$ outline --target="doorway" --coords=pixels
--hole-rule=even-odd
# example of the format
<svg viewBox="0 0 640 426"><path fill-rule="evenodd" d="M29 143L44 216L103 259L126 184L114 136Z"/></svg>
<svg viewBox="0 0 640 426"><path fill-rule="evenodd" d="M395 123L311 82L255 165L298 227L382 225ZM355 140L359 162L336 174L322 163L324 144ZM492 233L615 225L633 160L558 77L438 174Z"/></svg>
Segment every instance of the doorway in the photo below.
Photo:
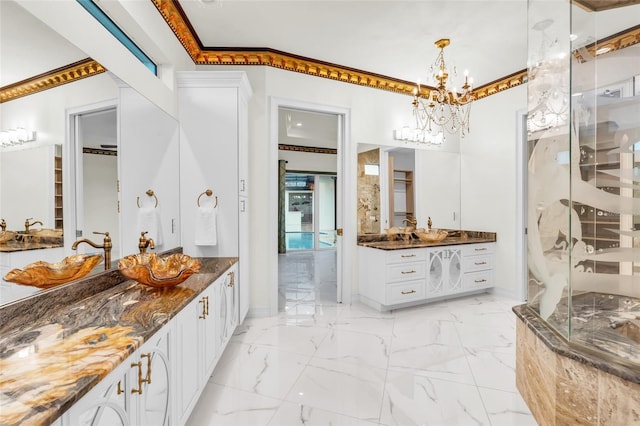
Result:
<svg viewBox="0 0 640 426"><path fill-rule="evenodd" d="M337 177L334 173L320 174L309 172L287 172L285 178L284 208L285 226L285 248L287 252L299 250L318 250L335 249L337 237L336 232L336 183Z"/></svg>
<svg viewBox="0 0 640 426"><path fill-rule="evenodd" d="M74 152L73 177L72 181L75 186L75 202L73 207L74 219L73 227L76 239L87 238L101 245L104 236L94 234L108 232L113 244L112 258L117 260L121 257L118 179L117 109L115 104L108 102L83 107L68 113L70 128L70 139ZM97 250L86 244L78 246L78 253L90 253Z"/></svg>
<svg viewBox="0 0 640 426"><path fill-rule="evenodd" d="M355 229L346 229L341 237L343 221L343 214L345 203L345 188L349 188L349 183L353 180L343 172L345 162L352 158L355 165L355 153L351 153L348 128L350 114L348 109L283 99L271 98L271 127L270 146L272 158L281 160L280 152L285 144L281 138L283 126L293 134L300 132L303 126L299 126L293 115L289 121L288 110L321 115L332 119L335 124L329 130L333 135L335 148L323 147L320 140L315 139L313 145L307 144L307 148L314 150L316 155L307 166L295 167L286 167L292 171L303 170L307 173L319 171L327 173L327 169L317 167L319 163L326 161L329 157L322 153L329 149L333 149L332 161L334 165L335 210L334 219L332 226L335 233L335 247L328 250L312 251L316 253L330 253L332 249L335 254L335 302L340 303L351 302L351 287L343 288L343 264L350 262L350 255L343 247L342 241L346 240L347 235L355 240ZM278 242L280 233L278 229L279 217L279 204L278 197L273 196L271 200L269 217L273 227L270 234L273 250L273 264L277 265L270 280L270 303L272 316L277 313L279 304L278 289L279 273L285 266L279 266ZM280 194L281 182L278 161L274 161L270 165L271 187L274 195Z"/></svg>

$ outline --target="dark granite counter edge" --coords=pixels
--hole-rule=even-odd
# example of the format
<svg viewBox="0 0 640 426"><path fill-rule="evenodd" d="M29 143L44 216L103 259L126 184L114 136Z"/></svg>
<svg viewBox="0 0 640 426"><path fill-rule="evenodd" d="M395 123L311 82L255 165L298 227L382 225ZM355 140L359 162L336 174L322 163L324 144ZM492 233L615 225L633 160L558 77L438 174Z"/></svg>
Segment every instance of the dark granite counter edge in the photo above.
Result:
<svg viewBox="0 0 640 426"><path fill-rule="evenodd" d="M551 350L560 355L589 366L593 367L631 382L640 384L640 372L637 367L621 359L606 354L598 353L580 345L576 344L570 343L548 326L546 322L541 318L526 304L513 306L512 310L519 319Z"/></svg>
<svg viewBox="0 0 640 426"><path fill-rule="evenodd" d="M494 232L474 231L462 230L442 229L448 231L448 237L440 242L425 242L418 239L412 239L405 241L398 237L395 240L391 239L389 234L360 234L357 238L357 245L372 248L389 251L394 250L417 248L433 247L468 244L489 243L497 241L497 234ZM387 245L389 241L393 241L396 243Z"/></svg>

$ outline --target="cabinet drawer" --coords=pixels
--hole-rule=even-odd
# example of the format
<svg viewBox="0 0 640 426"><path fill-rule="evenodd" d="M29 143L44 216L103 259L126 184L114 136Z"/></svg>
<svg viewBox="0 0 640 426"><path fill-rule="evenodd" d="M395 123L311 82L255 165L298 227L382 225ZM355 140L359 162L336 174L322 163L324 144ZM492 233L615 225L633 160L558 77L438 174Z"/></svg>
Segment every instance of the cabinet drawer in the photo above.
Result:
<svg viewBox="0 0 640 426"><path fill-rule="evenodd" d="M426 259L426 249L405 249L401 250L395 250L387 252L387 264L400 263L422 261Z"/></svg>
<svg viewBox="0 0 640 426"><path fill-rule="evenodd" d="M473 272L475 273L464 274L463 279L463 286L464 290L471 290L476 288L480 289L481 288L489 287L493 286L493 271L484 271L480 272Z"/></svg>
<svg viewBox="0 0 640 426"><path fill-rule="evenodd" d="M387 282L407 281L412 280L422 279L425 277L426 267L426 262L412 262L412 263L389 265L387 267Z"/></svg>
<svg viewBox="0 0 640 426"><path fill-rule="evenodd" d="M495 243L483 243L479 244L468 244L463 246L463 256L473 256L486 254L490 254L494 253L495 249Z"/></svg>
<svg viewBox="0 0 640 426"><path fill-rule="evenodd" d="M470 272L480 271L484 270L493 269L493 255L480 255L482 256L463 257L463 270L465 273Z"/></svg>
<svg viewBox="0 0 640 426"><path fill-rule="evenodd" d="M388 285L386 288L386 301L388 305L413 301L424 298L424 288L425 284L424 281L414 281L405 283Z"/></svg>

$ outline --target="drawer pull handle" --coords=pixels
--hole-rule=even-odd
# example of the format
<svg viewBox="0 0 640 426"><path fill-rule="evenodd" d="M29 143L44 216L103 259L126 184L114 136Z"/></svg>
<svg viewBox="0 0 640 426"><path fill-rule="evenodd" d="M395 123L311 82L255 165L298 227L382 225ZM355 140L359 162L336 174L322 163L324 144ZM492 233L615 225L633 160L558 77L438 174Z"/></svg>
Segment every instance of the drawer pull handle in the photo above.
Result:
<svg viewBox="0 0 640 426"><path fill-rule="evenodd" d="M409 294L416 293L416 290L412 290L410 291L401 291L401 294L405 295Z"/></svg>
<svg viewBox="0 0 640 426"><path fill-rule="evenodd" d="M412 271L401 271L401 274L412 274L417 272L414 270L410 270Z"/></svg>
<svg viewBox="0 0 640 426"><path fill-rule="evenodd" d="M485 251L487 250L486 246L485 248L475 248L475 251Z"/></svg>
<svg viewBox="0 0 640 426"><path fill-rule="evenodd" d="M481 262L475 262L475 265L486 265L487 262L483 261Z"/></svg>
<svg viewBox="0 0 640 426"><path fill-rule="evenodd" d="M136 362L138 363L133 363L131 364L131 368L137 367L138 371L138 380L137 378L138 383L138 387L137 389L133 388L131 389L131 393L134 394L142 394L142 385L143 381L142 374L142 363L140 362Z"/></svg>
<svg viewBox="0 0 640 426"><path fill-rule="evenodd" d="M141 354L141 358L147 358L147 369L146 378L141 379L140 382L143 383L151 384L151 370L152 364L151 366L152 360L151 353L146 353L148 354Z"/></svg>
<svg viewBox="0 0 640 426"><path fill-rule="evenodd" d="M416 254L412 254L408 255L401 255L402 258L409 258L416 257Z"/></svg>
<svg viewBox="0 0 640 426"><path fill-rule="evenodd" d="M121 381L118 381L117 386L117 395L119 395L125 392L123 391Z"/></svg>
<svg viewBox="0 0 640 426"><path fill-rule="evenodd" d="M198 303L201 303L202 305L202 314L197 318L202 319L206 319L208 313L207 310L207 302L208 296L206 296L200 299Z"/></svg>
<svg viewBox="0 0 640 426"><path fill-rule="evenodd" d="M474 280L475 283L484 283L488 281L485 279L481 279L483 280Z"/></svg>

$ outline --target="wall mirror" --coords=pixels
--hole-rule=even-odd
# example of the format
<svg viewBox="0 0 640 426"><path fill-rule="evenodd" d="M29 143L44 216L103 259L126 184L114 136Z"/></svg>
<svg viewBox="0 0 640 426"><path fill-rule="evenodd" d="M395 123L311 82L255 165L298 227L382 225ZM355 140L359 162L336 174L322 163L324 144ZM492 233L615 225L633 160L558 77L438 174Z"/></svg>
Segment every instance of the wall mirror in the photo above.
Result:
<svg viewBox="0 0 640 426"><path fill-rule="evenodd" d="M70 248L75 240L84 237L102 245L103 235L94 235L93 231L109 231L114 244L110 268L117 264L117 259L122 255L121 226L123 215L132 216L135 225L135 195L143 195L147 185L155 185L157 189L164 189L163 201L173 204L178 197L177 186L169 188L164 181L153 182L162 167L153 154L143 163L135 159L123 162L120 155L121 135L118 131L122 117L118 111L120 93L125 84L108 72L5 102L0 110L2 129L20 126L36 131L36 141L0 148L1 173L0 186L0 218L5 218L8 230L23 231L26 218L43 224L34 224L32 230L43 228L59 230L64 241L57 247L7 252L0 251L0 278L10 270L35 261L59 262L66 256L77 253ZM1 87L83 60L89 56L13 1L2 1L0 17L0 83ZM177 148L177 121L141 95L128 94L129 105L135 104L147 114L146 119L152 114L159 130L172 134L172 151ZM145 188L130 188L126 210L120 209L118 179L122 167L136 172L127 174L128 181L140 180L136 174L148 177L152 183L140 182ZM0 304L4 304L43 290L11 283L0 279ZM133 146L128 150L135 158L146 140L130 132L123 144ZM57 196L44 196L22 189L22 182L44 188ZM48 159L52 156L62 161L62 185L54 173L56 166ZM135 229L127 229L128 254L133 250ZM103 252L86 244L81 244L77 252ZM101 263L91 273L98 273L105 269ZM176 237L172 237L167 243L173 248ZM135 108L130 107L127 114L136 114ZM136 116L123 121L136 121ZM145 131L155 139L154 132ZM160 141L159 150L166 148Z"/></svg>
<svg viewBox="0 0 640 426"><path fill-rule="evenodd" d="M358 218L358 235L384 233L385 229L396 226L405 226L404 219L416 219L419 227L427 227L428 217L432 219L435 228L460 229L460 154L456 152L405 147L390 146L360 143L358 147L357 210ZM380 172L377 174L366 173L374 168Z"/></svg>

